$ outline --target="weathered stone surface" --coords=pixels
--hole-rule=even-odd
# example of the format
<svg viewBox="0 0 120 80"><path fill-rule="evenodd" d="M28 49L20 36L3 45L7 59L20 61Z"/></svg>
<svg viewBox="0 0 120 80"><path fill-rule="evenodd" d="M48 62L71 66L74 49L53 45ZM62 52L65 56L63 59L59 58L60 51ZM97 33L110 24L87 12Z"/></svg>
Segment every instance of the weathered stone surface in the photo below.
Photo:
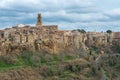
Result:
<svg viewBox="0 0 120 80"><path fill-rule="evenodd" d="M38 14L36 27L39 28L41 27L42 23L42 19L41 14Z"/></svg>
<svg viewBox="0 0 120 80"><path fill-rule="evenodd" d="M3 29L5 30L0 30L0 55L12 54L13 53L18 54L20 51L29 50L37 51L44 50L48 51L52 53L58 53L58 52L63 50L75 48L80 49L78 48L88 49L88 46L95 45L97 46L102 45L110 44L114 41L116 34L118 34L119 33L114 34L110 34L103 32L102 33L98 32L93 32L81 33L76 30L73 31L69 30L58 30L58 29L57 25L42 25L41 16L39 13L38 17L37 24L34 28L34 26L27 26L25 25L21 27L17 26L11 28ZM40 25L42 27L37 27ZM117 37L117 41L119 41L118 39Z"/></svg>

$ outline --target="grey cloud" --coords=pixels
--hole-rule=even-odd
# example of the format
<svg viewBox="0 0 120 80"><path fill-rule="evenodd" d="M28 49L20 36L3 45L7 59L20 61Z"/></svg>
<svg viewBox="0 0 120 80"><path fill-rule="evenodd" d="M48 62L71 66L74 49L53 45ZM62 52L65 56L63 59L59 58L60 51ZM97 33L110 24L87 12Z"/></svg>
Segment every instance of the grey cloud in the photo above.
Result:
<svg viewBox="0 0 120 80"><path fill-rule="evenodd" d="M108 11L104 12L104 16L105 15L109 17L109 21L120 21L120 8L118 8Z"/></svg>
<svg viewBox="0 0 120 80"><path fill-rule="evenodd" d="M105 13L100 10L94 4L94 0L51 0L35 0L37 1L31 0L19 0L21 1L13 0L2 0L0 7L0 26L8 26L15 25L20 23L27 24L35 24L36 18L38 13L42 13L44 23L52 24L54 23L59 25L60 27L60 29L67 29L69 28L64 26L71 26L70 29L77 28L82 28L91 30L93 25L94 26L96 26L96 30L98 26L99 28L99 30L106 29L105 25L106 26L107 25L108 27L106 27L111 29L109 26L110 25L113 23L114 24L116 24L120 22L120 15L115 13L119 13L116 11L112 11L107 13L105 11ZM116 26L118 25L114 25L112 26ZM99 27L102 26L104 27ZM113 13L111 12L115 12ZM110 14L111 13L113 14Z"/></svg>
<svg viewBox="0 0 120 80"><path fill-rule="evenodd" d="M114 15L104 14L110 18L109 20L114 21L120 21L120 15Z"/></svg>
<svg viewBox="0 0 120 80"><path fill-rule="evenodd" d="M90 13L98 13L98 9L94 7L88 7L76 8L73 7L73 8L66 10L68 13L80 13L78 14L85 13L83 14Z"/></svg>

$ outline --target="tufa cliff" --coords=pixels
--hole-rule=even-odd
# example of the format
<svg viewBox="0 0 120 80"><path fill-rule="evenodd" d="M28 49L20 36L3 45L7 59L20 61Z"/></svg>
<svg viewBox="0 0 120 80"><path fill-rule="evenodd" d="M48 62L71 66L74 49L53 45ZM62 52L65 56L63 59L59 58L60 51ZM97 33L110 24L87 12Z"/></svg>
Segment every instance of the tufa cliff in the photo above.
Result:
<svg viewBox="0 0 120 80"><path fill-rule="evenodd" d="M89 49L88 46L95 45L97 46L102 45L113 44L111 43L116 42L120 44L120 33L115 33L109 34L105 32L90 32L82 33L77 30L58 30L58 26L56 25L42 25L42 19L41 14L38 14L38 16L36 26L20 25L15 26L11 28L7 28L3 30L0 30L0 55L14 54L18 54L20 51L29 50L37 51L44 50L53 53L57 53L64 50L71 50L75 48L79 49L81 48L85 49Z"/></svg>

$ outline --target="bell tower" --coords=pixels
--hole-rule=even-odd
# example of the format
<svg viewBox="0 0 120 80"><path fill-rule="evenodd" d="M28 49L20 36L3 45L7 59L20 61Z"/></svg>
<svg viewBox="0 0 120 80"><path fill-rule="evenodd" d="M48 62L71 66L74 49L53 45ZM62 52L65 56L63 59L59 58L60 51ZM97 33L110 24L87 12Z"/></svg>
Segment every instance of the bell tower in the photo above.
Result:
<svg viewBox="0 0 120 80"><path fill-rule="evenodd" d="M38 28L40 28L42 24L42 18L41 14L38 14L36 26Z"/></svg>

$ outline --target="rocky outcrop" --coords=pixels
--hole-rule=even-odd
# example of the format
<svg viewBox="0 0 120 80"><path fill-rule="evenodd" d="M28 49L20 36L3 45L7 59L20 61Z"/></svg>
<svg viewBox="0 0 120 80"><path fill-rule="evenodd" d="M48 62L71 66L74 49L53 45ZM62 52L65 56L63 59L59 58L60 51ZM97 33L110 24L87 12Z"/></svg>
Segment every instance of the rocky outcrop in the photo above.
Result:
<svg viewBox="0 0 120 80"><path fill-rule="evenodd" d="M21 28L19 27L15 28L11 28L7 30L1 31L4 33L1 33L0 43L1 49L0 49L2 54L19 53L19 51L27 50L31 50L36 51L44 50L48 51L52 53L58 53L60 51L67 49L72 49L74 48L81 49L79 48L88 49L87 45L105 45L107 43L107 39L108 39L106 35L108 34L104 33L98 33L100 34L92 33L93 34L87 33L81 33L77 31L55 30L43 30L42 28L28 27L26 26Z"/></svg>
<svg viewBox="0 0 120 80"><path fill-rule="evenodd" d="M76 48L78 49L82 48L84 49L88 49L88 46L96 45L94 46L104 45L112 43L112 36L110 34L104 33L92 32L82 33L76 30L70 31L72 30L58 30L58 29L57 25L42 25L41 13L40 15L39 13L36 26L29 26L25 25L21 27L17 26L11 27L13 28L8 28L0 31L0 55L12 54L13 53L17 54L21 51L27 50L31 50L36 51L45 50L52 53L57 53L64 50L68 49L72 49ZM38 27L39 26L41 27Z"/></svg>

